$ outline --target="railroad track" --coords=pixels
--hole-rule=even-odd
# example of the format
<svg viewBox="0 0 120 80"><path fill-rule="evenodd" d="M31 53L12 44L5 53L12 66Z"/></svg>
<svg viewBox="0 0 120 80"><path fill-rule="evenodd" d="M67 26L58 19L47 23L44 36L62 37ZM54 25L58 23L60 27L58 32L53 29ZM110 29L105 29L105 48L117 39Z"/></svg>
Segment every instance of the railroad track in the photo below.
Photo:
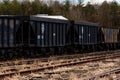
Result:
<svg viewBox="0 0 120 80"><path fill-rule="evenodd" d="M85 63L90 62L102 60L112 58L120 57L120 53L118 51L114 51L114 54L107 54L107 53L104 55L102 55L89 57L80 58L82 57L78 58L78 57L73 59L69 59L61 61L55 61L44 63L37 64L35 65L30 65L32 64L28 65L29 64L25 65L27 66L19 65L15 67L16 66L10 66L6 67L6 69L2 71L0 71L1 73L0 74L0 78L3 78L7 76L11 76L16 74L25 75L23 74L28 74L32 72L42 71L46 69L51 69L59 67L70 66L72 65Z"/></svg>
<svg viewBox="0 0 120 80"><path fill-rule="evenodd" d="M46 63L50 62L48 63L55 64L56 64L56 60L58 63L62 63L63 59L67 61L67 60L72 61L74 61L72 60L76 58L77 59L83 60L86 59L84 60L96 57L108 56L106 55L110 54L112 53L111 52L115 53L116 53L120 52L120 51L115 51L113 52L114 51L108 52L110 53L107 52L109 51L106 52L99 52L95 53L98 55L96 55L92 53L88 55L83 55L85 56L81 55L83 56L76 54L78 55L75 55L71 56L73 55L63 56L65 58L62 58L62 56L53 57L49 58L36 59L26 60L21 60L15 61L9 62L11 61L7 62L3 63L3 61L0 65L0 68L3 67L5 68L6 66L9 67L13 67L15 65L19 66L24 65L30 65L34 63L36 64L37 63ZM52 62L54 62L54 63L50 63Z"/></svg>
<svg viewBox="0 0 120 80"><path fill-rule="evenodd" d="M95 52L91 53L79 54L69 55L55 56L53 58L53 56L45 58L29 59L16 60L12 61L7 61L3 62L5 61L1 62L0 63L0 67L10 66L14 65L18 65L29 64L27 65L32 64L35 62L46 62L54 60L68 59L77 58L83 57L82 58L86 57L84 58L88 57L99 56L109 54L113 53L111 54L120 52L120 50L116 50L118 51L109 51Z"/></svg>
<svg viewBox="0 0 120 80"><path fill-rule="evenodd" d="M110 76L112 74L119 74L120 72L120 67L118 67L118 68L104 72L97 75L94 75L94 76L82 79L80 80L91 80L102 79L102 78ZM114 80L120 80L120 77L115 77L117 78L111 79Z"/></svg>
<svg viewBox="0 0 120 80"><path fill-rule="evenodd" d="M113 79L114 80L120 80L120 76Z"/></svg>

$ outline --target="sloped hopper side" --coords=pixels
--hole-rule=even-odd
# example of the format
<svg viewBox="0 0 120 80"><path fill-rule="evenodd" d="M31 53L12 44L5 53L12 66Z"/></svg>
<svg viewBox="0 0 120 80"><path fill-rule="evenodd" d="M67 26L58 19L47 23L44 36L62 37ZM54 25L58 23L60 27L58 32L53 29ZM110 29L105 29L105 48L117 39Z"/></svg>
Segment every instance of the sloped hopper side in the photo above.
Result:
<svg viewBox="0 0 120 80"><path fill-rule="evenodd" d="M120 28L117 36L117 39L120 44Z"/></svg>
<svg viewBox="0 0 120 80"><path fill-rule="evenodd" d="M74 21L70 21L69 27L70 26L67 32L66 38L66 42L68 45L72 45L79 42L79 36L77 35L79 35L75 27L74 26Z"/></svg>
<svg viewBox="0 0 120 80"><path fill-rule="evenodd" d="M97 35L97 42L99 43L103 43L104 41L105 43L104 34L101 28L100 28Z"/></svg>
<svg viewBox="0 0 120 80"><path fill-rule="evenodd" d="M25 21L22 23L21 24L17 31L16 32L16 43L18 46L22 46L20 45L24 46L28 46L36 44L35 43L35 34L31 26L28 21Z"/></svg>

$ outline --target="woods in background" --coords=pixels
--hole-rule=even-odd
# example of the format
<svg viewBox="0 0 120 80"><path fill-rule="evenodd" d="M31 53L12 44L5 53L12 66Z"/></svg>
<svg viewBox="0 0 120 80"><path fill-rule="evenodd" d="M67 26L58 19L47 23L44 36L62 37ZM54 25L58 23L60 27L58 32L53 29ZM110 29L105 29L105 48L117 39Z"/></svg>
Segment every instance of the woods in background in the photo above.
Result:
<svg viewBox="0 0 120 80"><path fill-rule="evenodd" d="M69 0L65 0L65 2L63 3L58 2L60 1L55 1L49 0L49 2L44 2L39 0L35 0L32 2L31 2L28 0L24 0L23 2L19 2L16 0L11 1L7 0L4 0L4 1L0 3L0 14L3 15L30 15L41 14L58 15L62 15L67 18L71 20L78 20L94 22L98 23L103 27L120 27L120 4L119 4L114 1L110 3L109 3L105 1L101 4L94 4L94 5L89 2L85 5L82 4L82 0L78 0L79 3L78 4L74 4Z"/></svg>

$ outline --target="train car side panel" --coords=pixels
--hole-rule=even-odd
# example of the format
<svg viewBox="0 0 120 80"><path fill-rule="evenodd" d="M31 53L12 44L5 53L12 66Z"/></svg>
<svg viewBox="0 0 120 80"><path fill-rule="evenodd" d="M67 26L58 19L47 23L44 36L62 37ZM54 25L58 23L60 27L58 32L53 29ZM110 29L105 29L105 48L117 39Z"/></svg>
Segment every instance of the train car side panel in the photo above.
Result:
<svg viewBox="0 0 120 80"><path fill-rule="evenodd" d="M119 29L112 29L106 28L102 28L103 33L104 35L105 43L117 43L118 41L118 36L117 36L119 32Z"/></svg>
<svg viewBox="0 0 120 80"><path fill-rule="evenodd" d="M98 31L100 27L98 27L100 26L96 24L92 24L84 23L84 24L80 22L75 22L75 26L74 24L76 30L78 34L78 38L79 40L78 41L79 45L83 45L96 44L98 43L97 34L100 32Z"/></svg>
<svg viewBox="0 0 120 80"><path fill-rule="evenodd" d="M68 27L67 23L69 22L66 20L67 21L63 20L58 20L40 17L33 17L35 16L31 17L30 21L33 22L37 22L37 26L36 24L37 28L37 35L36 33L37 39L37 46L40 47L54 47L61 46L65 46L66 42L66 36L67 28L65 27ZM34 29L36 23L32 23L32 25L31 25L35 31L35 27Z"/></svg>

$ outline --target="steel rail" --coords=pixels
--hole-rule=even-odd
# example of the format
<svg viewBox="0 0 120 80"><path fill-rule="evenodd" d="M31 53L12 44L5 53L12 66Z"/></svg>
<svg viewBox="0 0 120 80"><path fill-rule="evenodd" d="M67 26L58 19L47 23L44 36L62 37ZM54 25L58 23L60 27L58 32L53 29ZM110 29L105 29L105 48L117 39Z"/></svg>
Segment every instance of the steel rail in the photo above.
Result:
<svg viewBox="0 0 120 80"><path fill-rule="evenodd" d="M120 52L120 50L116 50L118 51L108 51L96 52L83 54L81 55L82 54L68 55L56 56L54 57L44 58L30 59L22 60L12 61L0 62L0 67L8 66L17 65L29 64L33 64L33 62L39 62L39 61L43 62L47 62L53 60L66 59L71 59L76 57L77 58L82 57L80 58L85 57L98 56L105 55L113 53L117 53Z"/></svg>
<svg viewBox="0 0 120 80"><path fill-rule="evenodd" d="M40 71L47 69L51 69L59 67L69 66L79 64L88 63L86 62L100 61L101 60L113 58L120 57L120 56L119 52L118 54L115 54L111 55L113 54L107 55L107 58L106 55L101 57L102 56L98 57L88 58L82 60L78 60L77 58L77 60L73 59L71 62L71 60L65 61L62 62L57 64L58 63L54 64L49 64L51 65L47 64L43 65L44 66L40 65L38 65L40 66L36 65L39 66L31 69L29 66L27 69L20 70L20 71L16 69L12 69L12 72L9 72L9 69L7 73L0 74L0 78L7 76L11 76L17 74L22 74L20 75L25 74L33 72Z"/></svg>

